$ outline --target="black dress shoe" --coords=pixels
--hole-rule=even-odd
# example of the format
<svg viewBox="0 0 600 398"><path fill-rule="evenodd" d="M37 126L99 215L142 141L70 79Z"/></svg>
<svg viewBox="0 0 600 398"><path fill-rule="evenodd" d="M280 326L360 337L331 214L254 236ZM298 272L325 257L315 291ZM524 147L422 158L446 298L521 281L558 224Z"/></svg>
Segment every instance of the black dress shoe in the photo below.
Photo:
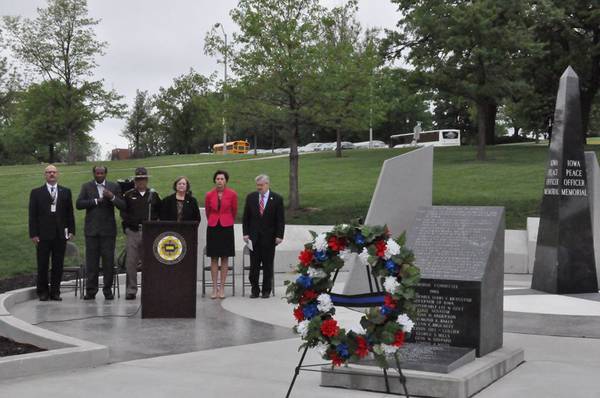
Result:
<svg viewBox="0 0 600 398"><path fill-rule="evenodd" d="M95 295L89 294L85 294L83 298L85 300L95 300Z"/></svg>
<svg viewBox="0 0 600 398"><path fill-rule="evenodd" d="M263 293L261 297L264 299L266 299L270 297L270 293Z"/></svg>
<svg viewBox="0 0 600 398"><path fill-rule="evenodd" d="M136 296L137 295L129 293L127 294L126 295L126 300L135 300Z"/></svg>
<svg viewBox="0 0 600 398"><path fill-rule="evenodd" d="M42 301L48 301L49 297L48 294L40 294L39 296L39 300Z"/></svg>
<svg viewBox="0 0 600 398"><path fill-rule="evenodd" d="M259 297L259 294L253 293L250 295L251 300L252 299L254 299Z"/></svg>
<svg viewBox="0 0 600 398"><path fill-rule="evenodd" d="M106 300L114 300L114 295L111 293L108 293L104 294L105 301Z"/></svg>
<svg viewBox="0 0 600 398"><path fill-rule="evenodd" d="M50 300L53 301L62 301L62 299L59 294L53 294L55 295L50 295Z"/></svg>

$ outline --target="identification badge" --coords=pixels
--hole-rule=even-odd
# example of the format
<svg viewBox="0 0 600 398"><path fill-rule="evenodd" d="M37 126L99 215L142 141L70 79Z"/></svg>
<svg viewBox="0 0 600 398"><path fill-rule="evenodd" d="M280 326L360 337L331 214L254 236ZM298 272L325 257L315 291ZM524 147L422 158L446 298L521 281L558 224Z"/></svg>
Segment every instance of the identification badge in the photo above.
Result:
<svg viewBox="0 0 600 398"><path fill-rule="evenodd" d="M52 203L50 209L51 212L54 213L56 212L56 204L54 203Z"/></svg>

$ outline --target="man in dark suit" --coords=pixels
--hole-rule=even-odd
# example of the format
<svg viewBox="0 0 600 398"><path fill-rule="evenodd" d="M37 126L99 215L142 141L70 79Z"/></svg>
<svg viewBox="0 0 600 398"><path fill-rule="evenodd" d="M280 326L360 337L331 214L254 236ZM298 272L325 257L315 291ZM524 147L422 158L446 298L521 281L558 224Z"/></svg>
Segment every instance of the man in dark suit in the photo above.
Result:
<svg viewBox="0 0 600 398"><path fill-rule="evenodd" d="M251 240L250 267L249 279L252 286L251 298L258 298L261 292L259 285L259 277L261 266L263 271L262 292L262 298L268 298L273 288L272 283L275 247L282 242L284 235L285 222L283 198L275 192L270 191L270 183L268 175L260 175L255 178L257 191L249 194L246 199L243 220L243 237L246 244Z"/></svg>
<svg viewBox="0 0 600 398"><path fill-rule="evenodd" d="M37 293L40 301L54 300L61 301L60 292L60 283L62 278L66 241L72 239L75 233L75 222L74 218L71 192L68 188L58 185L59 172L54 165L48 165L45 170L46 183L42 186L31 191L29 205L29 234L32 241L36 244L37 260ZM48 272L50 257L52 258L52 265L50 283L50 289L48 285Z"/></svg>
<svg viewBox="0 0 600 398"><path fill-rule="evenodd" d="M86 249L86 289L84 300L93 300L98 290L98 280L100 259L102 259L103 279L103 293L106 300L113 300L114 296L112 292L114 265L114 257L116 236L115 207L121 210L125 209L125 202L121 196L120 185L106 180L107 170L106 166L93 166L94 180L83 184L76 203L76 208L80 210L85 209L86 211L84 232Z"/></svg>

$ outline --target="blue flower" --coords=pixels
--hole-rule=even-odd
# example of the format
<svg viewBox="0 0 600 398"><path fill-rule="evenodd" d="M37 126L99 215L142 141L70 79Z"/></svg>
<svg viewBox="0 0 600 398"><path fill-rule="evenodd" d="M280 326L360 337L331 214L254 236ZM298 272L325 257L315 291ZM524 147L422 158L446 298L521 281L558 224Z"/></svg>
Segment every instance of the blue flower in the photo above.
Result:
<svg viewBox="0 0 600 398"><path fill-rule="evenodd" d="M380 310L380 313L385 316L392 314L394 310L391 308L386 306L382 306Z"/></svg>
<svg viewBox="0 0 600 398"><path fill-rule="evenodd" d="M361 246L365 244L365 237L359 232L358 231L355 235L354 240L355 238L355 242L357 245L361 245Z"/></svg>
<svg viewBox="0 0 600 398"><path fill-rule="evenodd" d="M327 260L327 252L325 251L316 251L314 254L315 258L320 262L323 262Z"/></svg>
<svg viewBox="0 0 600 398"><path fill-rule="evenodd" d="M349 349L347 344L343 343L342 343L338 345L337 344L336 350L339 356L340 356L343 358L347 358L350 356L349 353L348 349Z"/></svg>
<svg viewBox="0 0 600 398"><path fill-rule="evenodd" d="M296 283L297 283L307 289L308 287L309 289L312 285L312 279L310 276L306 275L302 275L297 278Z"/></svg>
<svg viewBox="0 0 600 398"><path fill-rule="evenodd" d="M388 271L388 272L393 273L395 272L396 266L395 262L393 260L389 259L385 262L385 266Z"/></svg>
<svg viewBox="0 0 600 398"><path fill-rule="evenodd" d="M310 319L316 316L319 312L317 305L313 303L314 304L309 304L304 306L303 308L303 312L305 319Z"/></svg>

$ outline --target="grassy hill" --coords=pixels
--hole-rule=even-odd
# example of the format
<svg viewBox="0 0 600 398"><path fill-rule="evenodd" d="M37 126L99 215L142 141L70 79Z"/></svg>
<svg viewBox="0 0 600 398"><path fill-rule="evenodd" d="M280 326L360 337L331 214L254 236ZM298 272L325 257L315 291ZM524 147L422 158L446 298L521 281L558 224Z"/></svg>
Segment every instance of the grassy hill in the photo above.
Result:
<svg viewBox="0 0 600 398"><path fill-rule="evenodd" d="M487 162L474 161L474 147L436 149L434 163L434 204L459 205L498 205L506 207L507 228L524 228L527 216L537 215L542 190L547 150L547 146L521 145L492 147L488 150L489 158ZM302 157L300 163L301 203L304 209L288 219L291 224L331 224L365 216L381 165L385 159L401 154L406 150L385 149L372 151L360 150L346 151L343 158L337 159L332 152L311 154ZM136 166L147 166L152 177L149 183L163 196L170 194L173 180L181 174L191 178L193 192L202 200L204 193L212 187L212 173L219 168L227 170L231 174L230 186L237 191L241 198L254 189L253 177L260 173L268 173L272 180L272 189L287 196L288 157L262 157L256 161L252 155L229 155L225 158L208 155L178 155L126 161L102 162L109 167L109 179L114 180L131 176ZM43 165L0 166L0 234L1 238L0 277L35 271L34 247L28 239L27 222L27 207L30 189L43 185ZM58 165L61 174L59 183L71 188L76 198L82 183L91 179L91 164L85 163L74 166ZM76 211L77 229L76 242L83 248L83 211ZM122 235L118 235L118 245L122 246Z"/></svg>

